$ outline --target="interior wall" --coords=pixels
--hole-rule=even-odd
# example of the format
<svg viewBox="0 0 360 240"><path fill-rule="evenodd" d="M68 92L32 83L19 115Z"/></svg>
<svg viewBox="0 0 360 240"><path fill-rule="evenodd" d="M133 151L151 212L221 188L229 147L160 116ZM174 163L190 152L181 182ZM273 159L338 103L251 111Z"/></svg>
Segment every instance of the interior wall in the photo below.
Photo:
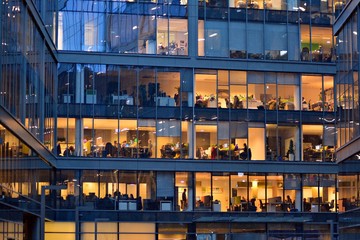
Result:
<svg viewBox="0 0 360 240"><path fill-rule="evenodd" d="M249 128L249 138L248 136L249 141L249 145L248 147L252 149L252 160L265 160L265 129L263 128Z"/></svg>

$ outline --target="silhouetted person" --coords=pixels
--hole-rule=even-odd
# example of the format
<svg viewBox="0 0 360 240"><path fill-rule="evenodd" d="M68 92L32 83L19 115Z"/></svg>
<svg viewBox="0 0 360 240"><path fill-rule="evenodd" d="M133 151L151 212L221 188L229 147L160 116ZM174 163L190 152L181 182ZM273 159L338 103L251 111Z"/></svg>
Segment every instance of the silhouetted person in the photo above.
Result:
<svg viewBox="0 0 360 240"><path fill-rule="evenodd" d="M188 204L187 201L186 189L185 188L182 194L182 209L185 210L186 210Z"/></svg>
<svg viewBox="0 0 360 240"><path fill-rule="evenodd" d="M311 210L311 204L308 202L307 202L306 198L303 198L303 203L304 211L306 212L310 212Z"/></svg>

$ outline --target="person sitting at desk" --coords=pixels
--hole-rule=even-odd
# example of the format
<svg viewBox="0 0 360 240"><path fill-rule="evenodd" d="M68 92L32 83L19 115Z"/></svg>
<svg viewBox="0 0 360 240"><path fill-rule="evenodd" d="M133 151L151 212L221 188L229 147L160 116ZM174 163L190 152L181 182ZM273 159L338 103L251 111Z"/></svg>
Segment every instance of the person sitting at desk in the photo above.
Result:
<svg viewBox="0 0 360 240"><path fill-rule="evenodd" d="M275 98L271 99L269 102L268 100L267 106L268 104L268 109L271 110L276 110L277 106L277 102Z"/></svg>
<svg viewBox="0 0 360 240"><path fill-rule="evenodd" d="M248 210L249 211L256 211L257 209L256 202L256 198L252 198L249 203Z"/></svg>
<svg viewBox="0 0 360 240"><path fill-rule="evenodd" d="M235 95L234 98L233 108L238 109L242 109L243 107L242 101L240 101L239 97Z"/></svg>
<svg viewBox="0 0 360 240"><path fill-rule="evenodd" d="M245 142L243 146L245 146L241 149L239 150L243 150L240 154L240 156L239 154L240 159L245 160L251 160L251 149L249 148L248 147L246 143Z"/></svg>
<svg viewBox="0 0 360 240"><path fill-rule="evenodd" d="M123 141L120 146L120 156L124 156L125 158L126 154L126 149L125 149L127 146L127 142L125 141Z"/></svg>
<svg viewBox="0 0 360 240"><path fill-rule="evenodd" d="M204 150L203 147L199 147L197 151L197 155L196 153L198 159L207 159L207 155Z"/></svg>
<svg viewBox="0 0 360 240"><path fill-rule="evenodd" d="M72 146L68 147L70 148L65 149L65 150L63 154L63 156L67 157L70 156L75 156L75 148Z"/></svg>
<svg viewBox="0 0 360 240"><path fill-rule="evenodd" d="M103 151L103 156L101 157L111 157L113 152L113 145L109 142L107 142L105 146L104 153Z"/></svg>
<svg viewBox="0 0 360 240"><path fill-rule="evenodd" d="M120 146L117 142L118 141L114 141L114 143L112 149L112 156L118 156L119 145Z"/></svg>

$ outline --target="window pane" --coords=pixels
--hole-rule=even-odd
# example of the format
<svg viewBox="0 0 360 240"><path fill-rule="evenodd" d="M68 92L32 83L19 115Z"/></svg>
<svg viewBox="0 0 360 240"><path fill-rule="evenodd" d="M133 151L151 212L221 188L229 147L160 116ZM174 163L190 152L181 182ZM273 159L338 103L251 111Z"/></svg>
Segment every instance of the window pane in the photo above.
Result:
<svg viewBox="0 0 360 240"><path fill-rule="evenodd" d="M249 21L248 25L247 30L248 28L247 35L247 41L248 57L252 59L263 59L263 47L264 49L263 42L263 27L264 27L262 23L250 23Z"/></svg>
<svg viewBox="0 0 360 240"><path fill-rule="evenodd" d="M228 49L228 30L227 32L228 27L227 22L213 21L207 21L205 24L205 52L206 56L228 57L229 54Z"/></svg>

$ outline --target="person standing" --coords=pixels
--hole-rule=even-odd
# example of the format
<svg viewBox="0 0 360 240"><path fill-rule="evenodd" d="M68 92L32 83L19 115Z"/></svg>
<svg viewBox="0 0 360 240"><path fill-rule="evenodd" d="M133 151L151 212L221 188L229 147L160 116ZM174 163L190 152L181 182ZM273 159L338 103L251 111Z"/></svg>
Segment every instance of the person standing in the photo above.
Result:
<svg viewBox="0 0 360 240"><path fill-rule="evenodd" d="M182 194L182 199L181 203L183 211L186 210L188 205L187 200L186 190L185 188Z"/></svg>
<svg viewBox="0 0 360 240"><path fill-rule="evenodd" d="M60 142L58 142L56 148L53 149L53 152L56 156L60 156L62 152L61 151L61 147Z"/></svg>

